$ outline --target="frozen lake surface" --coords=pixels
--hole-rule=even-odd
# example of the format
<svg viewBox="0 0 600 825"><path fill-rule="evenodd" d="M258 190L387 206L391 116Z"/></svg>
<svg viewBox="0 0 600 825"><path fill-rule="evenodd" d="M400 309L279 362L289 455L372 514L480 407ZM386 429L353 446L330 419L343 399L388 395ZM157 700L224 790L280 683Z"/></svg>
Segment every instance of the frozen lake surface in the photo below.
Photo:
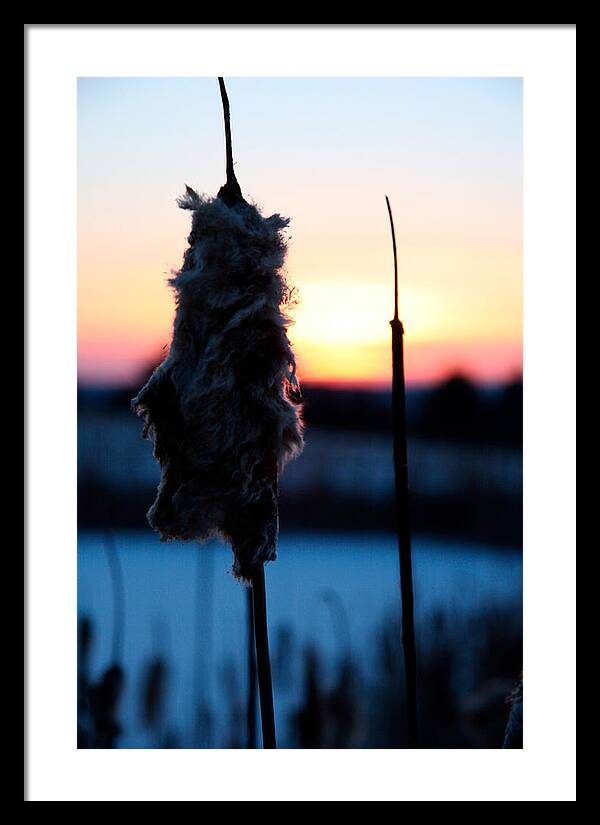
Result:
<svg viewBox="0 0 600 825"><path fill-rule="evenodd" d="M223 691L223 667L229 666L229 688L244 696L246 680L246 591L231 575L231 550L217 541L206 545L162 543L151 531L114 533L114 543L122 571L125 595L123 654L127 678L121 714L125 729L120 746L145 748L149 744L136 716L143 668L156 652L166 656L169 666L168 714L183 740L199 696L210 707L221 705L215 700ZM315 645L325 661L336 661L348 644L368 675L378 626L386 619L400 615L397 545L394 534L339 534L281 533L278 560L266 566L269 625L275 682L275 702L278 719L285 720L301 691L301 674L284 684L277 682L278 666L283 661L301 661L299 654L309 645ZM522 594L521 551L414 537L414 570L417 626L420 644L427 645L429 618L437 611L459 620L496 608L521 610ZM113 597L105 533L81 532L78 547L78 615L91 617L94 627L92 674L95 678L110 664L113 632Z"/></svg>

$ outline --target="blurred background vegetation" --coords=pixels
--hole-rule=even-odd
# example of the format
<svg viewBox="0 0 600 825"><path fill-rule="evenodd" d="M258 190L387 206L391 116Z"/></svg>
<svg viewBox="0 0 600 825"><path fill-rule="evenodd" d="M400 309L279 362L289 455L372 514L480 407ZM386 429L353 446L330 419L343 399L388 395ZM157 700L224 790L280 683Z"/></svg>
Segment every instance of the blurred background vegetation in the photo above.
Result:
<svg viewBox="0 0 600 825"><path fill-rule="evenodd" d="M160 545L144 520L159 478L150 443L141 440L141 423L128 409L134 387L102 388L83 386L79 388L79 747L258 747L248 716L247 628L244 588L226 574L230 552L222 545ZM307 434L306 452L286 470L281 487L281 539L279 559L268 567L270 624L279 743L281 747L403 747L404 682L400 644L400 612L394 520L391 408L390 392L309 386L303 388ZM439 385L409 389L407 400L412 521L414 535L419 661L419 726L421 747L501 748L513 690L522 669L521 570L522 526L522 382L482 387L457 374Z"/></svg>

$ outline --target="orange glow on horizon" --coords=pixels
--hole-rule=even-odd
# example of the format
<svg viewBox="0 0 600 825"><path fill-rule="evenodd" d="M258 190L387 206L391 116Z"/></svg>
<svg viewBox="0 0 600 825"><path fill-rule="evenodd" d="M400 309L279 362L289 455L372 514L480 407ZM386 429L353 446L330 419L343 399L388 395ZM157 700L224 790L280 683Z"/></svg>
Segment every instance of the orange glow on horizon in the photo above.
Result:
<svg viewBox="0 0 600 825"><path fill-rule="evenodd" d="M406 378L409 383L434 382L458 371L482 383L512 379L522 368L522 213L521 86L507 79L361 79L309 79L239 79L231 86L236 108L236 153L245 195L259 197L265 216L279 210L291 217L286 276L299 293L289 330L301 382L353 386L385 386L391 381L390 320L393 311L392 250L384 193L389 193L395 220L399 255L400 315L405 327ZM223 167L220 111L212 83L204 80L96 78L79 82L78 377L84 383L134 383L170 342L174 308L173 295L165 281L181 265L191 216L174 205L186 182L202 181L201 191L218 192ZM197 96L187 129L174 128L192 86ZM326 89L340 109L322 108ZM248 101L263 100L259 118ZM320 117L318 142L311 125ZM273 94L286 111L270 106Z"/></svg>

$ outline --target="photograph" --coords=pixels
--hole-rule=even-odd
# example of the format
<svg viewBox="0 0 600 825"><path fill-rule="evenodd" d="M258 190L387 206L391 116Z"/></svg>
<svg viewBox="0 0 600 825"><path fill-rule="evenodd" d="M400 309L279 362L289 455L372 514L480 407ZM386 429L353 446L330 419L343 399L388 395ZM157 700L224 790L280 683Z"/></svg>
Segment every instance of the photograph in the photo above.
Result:
<svg viewBox="0 0 600 825"><path fill-rule="evenodd" d="M522 81L516 78L81 78L78 84L78 748L522 748Z"/></svg>
<svg viewBox="0 0 600 825"><path fill-rule="evenodd" d="M24 24L24 802L252 803L575 802L576 784L576 24Z"/></svg>

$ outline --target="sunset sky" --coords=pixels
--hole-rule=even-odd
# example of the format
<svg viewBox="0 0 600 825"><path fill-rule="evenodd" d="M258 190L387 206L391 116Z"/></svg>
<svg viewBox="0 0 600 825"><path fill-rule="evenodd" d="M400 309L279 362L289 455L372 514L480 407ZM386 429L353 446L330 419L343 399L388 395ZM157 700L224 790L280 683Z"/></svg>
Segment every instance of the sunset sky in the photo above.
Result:
<svg viewBox="0 0 600 825"><path fill-rule="evenodd" d="M521 372L522 204L522 87L520 79L226 78L231 105L236 173L245 196L256 201L267 215L277 211L291 218L287 276L298 288L299 302L289 334L298 355L300 381L354 385L383 385L391 379L389 320L393 310L392 250L384 195L389 195L394 212L399 253L400 313L405 325L406 369L409 382L432 382L458 370L485 383L508 379ZM191 216L174 204L185 183L214 196L224 181L224 145L221 105L216 78L83 78L78 82L78 324L79 380L88 384L133 382L170 339L174 305L166 279L181 263Z"/></svg>

